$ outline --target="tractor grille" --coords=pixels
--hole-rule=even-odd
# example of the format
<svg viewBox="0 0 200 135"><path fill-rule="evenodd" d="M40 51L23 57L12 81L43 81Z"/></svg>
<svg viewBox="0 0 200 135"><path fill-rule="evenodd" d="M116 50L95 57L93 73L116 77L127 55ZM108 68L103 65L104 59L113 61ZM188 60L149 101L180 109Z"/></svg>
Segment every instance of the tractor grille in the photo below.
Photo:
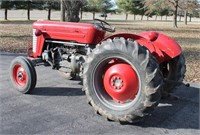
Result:
<svg viewBox="0 0 200 135"><path fill-rule="evenodd" d="M36 51L37 41L37 36L35 34L36 29L33 29L33 53L37 52Z"/></svg>

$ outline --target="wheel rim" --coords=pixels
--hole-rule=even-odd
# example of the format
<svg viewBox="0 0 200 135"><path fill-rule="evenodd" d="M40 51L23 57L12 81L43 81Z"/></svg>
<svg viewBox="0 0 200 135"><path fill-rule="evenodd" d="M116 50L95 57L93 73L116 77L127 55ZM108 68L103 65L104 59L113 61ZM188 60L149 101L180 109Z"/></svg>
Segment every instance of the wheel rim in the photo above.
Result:
<svg viewBox="0 0 200 135"><path fill-rule="evenodd" d="M104 83L103 82L106 92L117 102L122 103L127 101L128 100L134 99L138 91L138 80L137 76L135 72L129 64L123 63L118 63L120 64L115 64L111 66L106 70L103 81Z"/></svg>
<svg viewBox="0 0 200 135"><path fill-rule="evenodd" d="M13 78L18 87L22 87L26 85L27 81L27 74L25 70L20 64L16 64L13 69Z"/></svg>
<svg viewBox="0 0 200 135"><path fill-rule="evenodd" d="M128 108L134 104L137 100L140 93L140 87L141 85L140 80L140 76L138 76L138 73L135 67L136 66L131 65L128 61L123 58L117 57L107 58L103 60L97 65L95 71L94 69L93 81L94 79L93 86L94 84L95 93L101 102L106 106L114 110L123 110Z"/></svg>

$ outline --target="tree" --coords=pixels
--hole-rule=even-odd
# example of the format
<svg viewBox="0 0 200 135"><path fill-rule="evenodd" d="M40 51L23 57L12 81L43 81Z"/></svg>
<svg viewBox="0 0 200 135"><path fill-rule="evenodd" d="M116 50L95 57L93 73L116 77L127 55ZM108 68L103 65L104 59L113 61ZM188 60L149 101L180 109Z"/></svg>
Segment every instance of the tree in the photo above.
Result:
<svg viewBox="0 0 200 135"><path fill-rule="evenodd" d="M5 20L9 19L7 18L8 12L9 9L13 8L14 3L13 2L12 0L2 0L0 1L1 3L0 7L1 9L5 9L4 12L4 20Z"/></svg>
<svg viewBox="0 0 200 135"><path fill-rule="evenodd" d="M98 0L88 0L88 5L86 6L86 10L90 12L92 12L93 16L93 19L95 19L95 14L96 12L100 12L99 9L99 5L100 5L102 1Z"/></svg>
<svg viewBox="0 0 200 135"><path fill-rule="evenodd" d="M82 7L84 2L86 1L84 0L61 0L62 7L60 8L64 8L65 12L66 10L65 20L71 22L79 22L80 20L79 16L79 12L81 8Z"/></svg>
<svg viewBox="0 0 200 135"><path fill-rule="evenodd" d="M14 1L16 9L26 9L27 11L27 19L30 20L30 11L32 8L32 1L30 0L24 0L22 1Z"/></svg>
<svg viewBox="0 0 200 135"><path fill-rule="evenodd" d="M162 9L159 14L161 16L161 21L162 19L162 17L165 16L166 16L166 21L167 19L168 14L169 15L170 10L167 8L163 9Z"/></svg>
<svg viewBox="0 0 200 135"><path fill-rule="evenodd" d="M88 5L86 6L88 11L93 13L93 20L95 17L95 13L97 12L101 12L105 14L113 11L112 10L111 8L112 8L114 4L110 1L112 0L88 0ZM106 20L106 17L105 18Z"/></svg>
<svg viewBox="0 0 200 135"><path fill-rule="evenodd" d="M44 5L44 1L32 0L20 0L22 1L15 0L17 1L13 1L14 5L15 8L18 9L26 9L27 11L27 19L30 20L30 12L32 9L36 9L43 10L44 8L43 3Z"/></svg>
<svg viewBox="0 0 200 135"><path fill-rule="evenodd" d="M48 19L49 21L51 18L51 11L52 9L59 10L60 6L60 5L59 1L55 0L44 0L43 7L44 5L44 9L48 10L47 20Z"/></svg>
<svg viewBox="0 0 200 135"><path fill-rule="evenodd" d="M175 28L179 27L177 25L177 15L179 3L179 0L167 0L167 2L168 2L172 5L173 9L173 27Z"/></svg>
<svg viewBox="0 0 200 135"><path fill-rule="evenodd" d="M165 9L170 10L172 10L173 14L173 27L177 28L177 14L179 5L179 1L181 0L144 0L145 6L146 7L148 7L149 11L152 11L153 8L155 11L159 11L160 9L160 11Z"/></svg>
<svg viewBox="0 0 200 135"><path fill-rule="evenodd" d="M184 20L185 25L187 25L187 17L189 13L192 14L192 13L194 10L194 9L198 8L198 1L196 0L180 0L179 8L183 10L184 11L184 15L185 19Z"/></svg>
<svg viewBox="0 0 200 135"><path fill-rule="evenodd" d="M61 11L60 16L61 14L60 18L61 16L60 21L65 21L65 9L66 11L65 7L64 0L60 0L60 13Z"/></svg>
<svg viewBox="0 0 200 135"><path fill-rule="evenodd" d="M113 3L109 0L103 0L100 6L99 5L99 10L100 12L105 14L104 17L105 21L107 17L107 15L106 14L114 11L110 9L113 7Z"/></svg>
<svg viewBox="0 0 200 135"><path fill-rule="evenodd" d="M141 0L142 1L138 1L134 2L137 10L136 9L136 14L137 12L140 16L141 14L141 20L143 20L143 16L144 16L147 10L144 6L144 2Z"/></svg>
<svg viewBox="0 0 200 135"><path fill-rule="evenodd" d="M89 11L88 7L89 9L88 2L87 0L85 3L84 1L82 8L81 7L80 12L81 16L80 14L80 19L82 19L82 16L83 12L88 12Z"/></svg>
<svg viewBox="0 0 200 135"><path fill-rule="evenodd" d="M142 6L140 5L142 4L141 1L135 0L117 0L116 5L117 3L118 9L118 10L126 14L126 19L125 17L126 21L128 19L128 15L130 14L134 14L134 21L135 19L135 15L139 14L140 12L140 15L143 10L143 8L141 11Z"/></svg>

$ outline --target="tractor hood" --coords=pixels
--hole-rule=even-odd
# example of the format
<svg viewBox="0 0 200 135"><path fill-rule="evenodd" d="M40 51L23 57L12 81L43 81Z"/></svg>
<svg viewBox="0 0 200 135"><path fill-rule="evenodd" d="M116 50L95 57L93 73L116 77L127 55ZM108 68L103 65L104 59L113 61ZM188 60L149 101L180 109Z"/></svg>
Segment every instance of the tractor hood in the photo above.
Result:
<svg viewBox="0 0 200 135"><path fill-rule="evenodd" d="M37 32L36 35L37 36L43 35L45 39L49 39L62 40L70 41L88 44L96 44L101 41L105 34L105 31L97 30L99 29L95 28L93 24L79 23L64 22L48 21L36 21L35 23L34 21L32 28L36 30L38 32L39 30L39 35Z"/></svg>

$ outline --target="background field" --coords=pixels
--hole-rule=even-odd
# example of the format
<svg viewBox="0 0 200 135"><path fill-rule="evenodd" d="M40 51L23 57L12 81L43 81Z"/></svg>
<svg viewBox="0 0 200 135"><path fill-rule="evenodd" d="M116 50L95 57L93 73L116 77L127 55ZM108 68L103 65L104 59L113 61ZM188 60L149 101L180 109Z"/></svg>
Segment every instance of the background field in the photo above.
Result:
<svg viewBox="0 0 200 135"><path fill-rule="evenodd" d="M183 22L178 23L179 28L175 29L171 27L172 24L170 20L168 21L155 21L152 19L149 21L139 21L140 16L136 21L131 20L132 15L128 21L123 21L123 15L119 16L113 15L113 20L111 16L107 19L109 23L116 27L116 33L124 32L133 33L139 33L143 31L156 31L161 32L173 38L180 44L183 49L183 53L185 54L187 67L187 71L185 79L190 82L200 82L200 24L199 20L194 20L193 22L189 22L187 26L183 24ZM26 49L29 44L31 44L32 34L32 30L31 26L34 21L25 21L25 12L21 12L21 20L20 16L16 16L12 10L10 13L10 21L0 21L0 52L26 53ZM40 15L36 14L32 14L33 19L39 19L38 16L45 20L45 12L40 14ZM86 18L84 22L87 22L90 17L91 19L91 14L84 14L83 17ZM56 11L53 15L53 19L58 19L59 15ZM112 33L108 33L109 36ZM2 9L1 12L2 14Z"/></svg>

